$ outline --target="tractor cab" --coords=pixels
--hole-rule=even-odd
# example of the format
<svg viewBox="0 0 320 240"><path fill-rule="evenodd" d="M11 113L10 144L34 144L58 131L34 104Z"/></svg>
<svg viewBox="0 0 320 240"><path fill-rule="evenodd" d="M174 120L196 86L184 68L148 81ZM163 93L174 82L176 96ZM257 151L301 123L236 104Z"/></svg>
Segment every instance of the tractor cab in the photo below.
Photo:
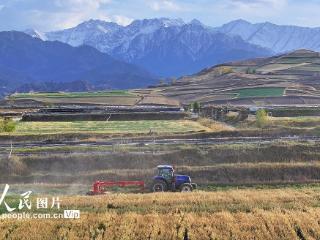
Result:
<svg viewBox="0 0 320 240"><path fill-rule="evenodd" d="M192 183L191 184L191 179L189 176L183 175L179 175L175 174L174 169L171 165L158 165L157 168L156 175L153 179L152 191L156 192L171 191L191 191L196 188L196 184Z"/></svg>
<svg viewBox="0 0 320 240"><path fill-rule="evenodd" d="M172 166L166 165L159 165L157 168L157 176L161 176L162 177L169 183L174 181L174 170Z"/></svg>

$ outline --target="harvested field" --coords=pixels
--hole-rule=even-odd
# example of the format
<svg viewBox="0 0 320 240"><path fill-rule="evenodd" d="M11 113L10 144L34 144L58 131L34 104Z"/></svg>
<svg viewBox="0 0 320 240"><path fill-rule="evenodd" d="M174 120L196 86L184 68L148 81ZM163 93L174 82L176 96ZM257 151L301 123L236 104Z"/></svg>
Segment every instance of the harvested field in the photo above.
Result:
<svg viewBox="0 0 320 240"><path fill-rule="evenodd" d="M128 92L130 91L120 90L114 90L112 91L91 92L67 92L47 93L20 93L14 94L10 96L11 99L32 98L80 98L101 97L122 96L135 96L135 94Z"/></svg>
<svg viewBox="0 0 320 240"><path fill-rule="evenodd" d="M97 121L53 122L18 122L16 130L14 133L16 135L35 135L65 133L136 133L146 133L150 132L159 133L165 132L168 133L172 133L202 131L210 131L210 128L205 127L198 123L193 121L181 120L174 121L166 120L144 120L140 121Z"/></svg>
<svg viewBox="0 0 320 240"><path fill-rule="evenodd" d="M97 104L120 105L135 105L141 98L137 95L128 91L115 90L115 91L90 92L73 92L67 93L69 92L45 93L20 93L11 95L9 98L11 101L20 100L18 101L27 100L32 100L48 104L85 104L83 103L92 104Z"/></svg>
<svg viewBox="0 0 320 240"><path fill-rule="evenodd" d="M158 95L156 96L151 95L149 96L145 96L139 103L139 105L157 105L174 106L179 106L179 101L173 99L167 98L163 96Z"/></svg>
<svg viewBox="0 0 320 240"><path fill-rule="evenodd" d="M117 106L121 105L123 106L146 105L156 105L175 106L179 106L179 102L176 100L168 98L152 90L133 90L129 91L121 90L115 90L111 91L91 92L76 92L38 93L19 93L8 96L8 101L10 101L16 105L20 105L26 102L34 101L40 104L49 105L82 105L86 104L91 105L104 105Z"/></svg>
<svg viewBox="0 0 320 240"><path fill-rule="evenodd" d="M57 98L37 97L31 99L33 100L44 103L49 104L64 104L62 105L71 104L92 104L97 105L101 104L108 105L127 105L129 106L134 105L138 103L140 99L140 97L134 96L108 96L102 97L98 96L100 97L81 97L79 98L75 97L69 98L65 98L61 97Z"/></svg>
<svg viewBox="0 0 320 240"><path fill-rule="evenodd" d="M21 221L13 220L0 220L0 238L21 239L28 239L30 235L37 233L34 239L122 239L192 239L196 240L217 239L255 239L259 240L294 239L318 239L320 235L320 229L317 222L320 216L318 200L320 196L318 188L306 187L302 189L240 190L217 191L210 193L201 192L191 193L126 194L92 197L65 197L61 199L61 209L80 209L82 218L76 220L58 219L29 219ZM15 202L13 197L9 203ZM58 211L51 210L51 214Z"/></svg>
<svg viewBox="0 0 320 240"><path fill-rule="evenodd" d="M79 121L135 121L158 120L182 120L190 116L186 113L182 112L158 112L122 112L110 113L106 112L94 113L96 112L88 113L29 113L23 115L21 121L36 122L46 122L50 121L57 122L62 121L66 122Z"/></svg>

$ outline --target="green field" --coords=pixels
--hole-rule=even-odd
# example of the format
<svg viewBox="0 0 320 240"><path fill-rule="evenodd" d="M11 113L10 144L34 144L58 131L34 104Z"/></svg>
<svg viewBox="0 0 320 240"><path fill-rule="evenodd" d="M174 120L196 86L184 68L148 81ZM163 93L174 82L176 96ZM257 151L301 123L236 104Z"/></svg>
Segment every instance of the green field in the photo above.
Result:
<svg viewBox="0 0 320 240"><path fill-rule="evenodd" d="M19 93L9 96L9 100L22 100L20 101L28 100L32 100L41 102L45 104L96 104L119 105L129 105L127 106L135 105L142 98L136 94L130 92L125 90L114 90L112 91L86 92L63 92L41 93Z"/></svg>
<svg viewBox="0 0 320 240"><path fill-rule="evenodd" d="M154 120L150 121L144 120L142 121L112 121L108 122L98 121L86 121L64 122L19 122L15 131L14 135L25 135L29 134L33 135L65 133L147 133L151 131L158 133L172 133L194 131L208 130L208 128L203 126L197 122L180 120L182 121L158 120Z"/></svg>
<svg viewBox="0 0 320 240"><path fill-rule="evenodd" d="M128 92L130 91L122 90L112 90L114 91L109 91L89 92L64 92L44 93L20 93L11 95L10 98L16 99L27 98L79 98L100 97L121 96L135 96L135 94Z"/></svg>
<svg viewBox="0 0 320 240"><path fill-rule="evenodd" d="M237 95L238 93L238 98L257 97L272 97L283 96L285 88L281 87L261 87L257 88L248 88L240 89L236 90Z"/></svg>

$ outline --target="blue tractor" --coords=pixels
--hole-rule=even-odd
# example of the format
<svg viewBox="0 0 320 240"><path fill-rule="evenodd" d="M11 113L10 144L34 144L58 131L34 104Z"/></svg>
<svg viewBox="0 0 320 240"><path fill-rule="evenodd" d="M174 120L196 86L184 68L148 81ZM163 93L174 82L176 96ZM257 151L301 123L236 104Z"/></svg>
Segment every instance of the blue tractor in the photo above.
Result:
<svg viewBox="0 0 320 240"><path fill-rule="evenodd" d="M181 175L175 174L174 169L171 165L160 165L158 166L157 167L157 174L153 179L152 190L153 192L157 192L174 191L189 192L195 189L196 189L197 185L196 184L191 182L191 178L189 176L185 175Z"/></svg>

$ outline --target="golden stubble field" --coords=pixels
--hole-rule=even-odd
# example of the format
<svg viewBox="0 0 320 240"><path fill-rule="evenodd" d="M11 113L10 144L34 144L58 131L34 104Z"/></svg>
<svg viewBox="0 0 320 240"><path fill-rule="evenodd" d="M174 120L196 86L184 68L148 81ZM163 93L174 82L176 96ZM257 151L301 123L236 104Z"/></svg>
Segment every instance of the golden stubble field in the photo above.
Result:
<svg viewBox="0 0 320 240"><path fill-rule="evenodd" d="M291 239L320 239L320 194L317 188L306 187L301 189L288 188L278 189L267 189L227 190L212 192L174 193L142 194L113 194L102 196L89 197L81 196L70 196L62 198L62 209L81 209L81 219L77 220L56 219L52 220L0 220L0 239L113 239L191 239L198 240L213 239Z"/></svg>

